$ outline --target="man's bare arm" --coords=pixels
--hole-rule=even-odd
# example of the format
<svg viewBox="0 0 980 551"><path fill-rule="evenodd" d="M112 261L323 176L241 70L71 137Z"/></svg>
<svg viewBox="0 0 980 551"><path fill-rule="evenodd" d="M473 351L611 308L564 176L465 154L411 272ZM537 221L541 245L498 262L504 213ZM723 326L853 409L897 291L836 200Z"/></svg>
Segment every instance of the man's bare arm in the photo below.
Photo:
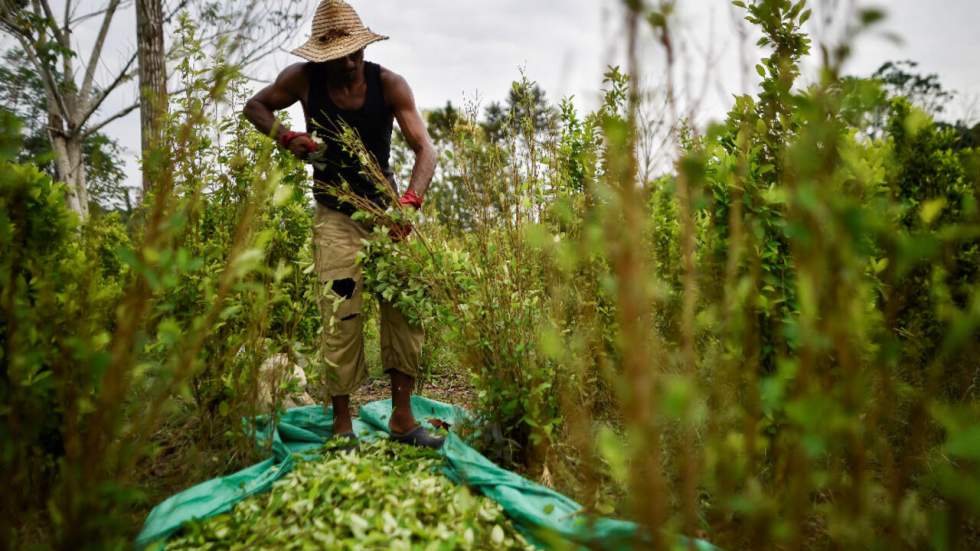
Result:
<svg viewBox="0 0 980 551"><path fill-rule="evenodd" d="M413 191L420 197L424 196L434 174L436 162L436 154L425 125L416 107L412 91L403 77L387 70L382 70L382 77L385 97L392 109L399 126L407 142L415 154L415 160L409 185L409 189Z"/></svg>
<svg viewBox="0 0 980 551"><path fill-rule="evenodd" d="M261 90L246 102L243 112L247 119L261 132L274 138L279 142L279 137L290 129L281 126L275 116L275 111L284 109L303 99L303 95L306 84L306 79L301 62L290 66L283 70L274 82Z"/></svg>

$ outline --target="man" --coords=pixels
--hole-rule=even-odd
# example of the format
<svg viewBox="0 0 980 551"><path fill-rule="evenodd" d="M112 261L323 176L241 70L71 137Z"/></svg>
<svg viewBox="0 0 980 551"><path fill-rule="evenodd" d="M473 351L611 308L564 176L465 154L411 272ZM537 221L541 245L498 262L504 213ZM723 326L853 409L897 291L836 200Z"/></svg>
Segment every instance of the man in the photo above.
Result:
<svg viewBox="0 0 980 551"><path fill-rule="evenodd" d="M388 196L362 175L359 161L345 152L323 129L335 129L342 121L355 129L388 178L393 190L398 191L389 164L392 123L394 118L416 156L410 183L398 204L419 209L434 172L436 155L405 78L376 64L364 61L363 52L366 45L389 38L368 30L351 7L341 0L323 0L315 12L310 40L292 52L309 61L286 67L272 84L258 92L245 106L244 113L259 131L276 138L277 142L301 159L316 151L318 160L314 173L314 195L317 201L314 235L316 273L322 285L320 308L324 321L321 349L328 366L327 384L333 408L333 438L349 438L348 446L355 446L348 395L366 380L367 372L363 348L362 279L354 258L369 230L350 217L355 208L329 192L329 188L344 180L353 192L385 208ZM393 409L388 425L393 440L418 446L439 447L443 442L419 425L411 412L410 398L418 371L424 334L420 328L414 327L389 302L380 302L381 358L384 370L390 375ZM292 131L279 125L273 113L298 101L303 105L308 131L328 136L322 152L308 133Z"/></svg>

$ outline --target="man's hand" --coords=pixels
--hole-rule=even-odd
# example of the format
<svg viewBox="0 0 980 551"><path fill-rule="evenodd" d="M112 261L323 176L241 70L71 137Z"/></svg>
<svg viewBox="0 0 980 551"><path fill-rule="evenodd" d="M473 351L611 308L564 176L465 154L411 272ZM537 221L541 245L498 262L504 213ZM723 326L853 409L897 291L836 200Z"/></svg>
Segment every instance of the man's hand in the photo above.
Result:
<svg viewBox="0 0 980 551"><path fill-rule="evenodd" d="M422 205L422 198L418 195L412 189L408 189L399 200L400 207L412 206L415 210L420 210ZM413 229L411 223L405 223L397 224L393 227L389 229L389 236L396 242L404 239L410 234Z"/></svg>
<svg viewBox="0 0 980 551"><path fill-rule="evenodd" d="M296 139L297 143L292 147L291 140L302 133L286 131L275 117L275 112L288 107L298 102L304 102L309 88L304 63L296 63L289 66L278 75L275 82L262 89L246 102L243 113L259 132L264 135L273 137L283 148L288 149L295 155L301 158L313 150L307 140ZM285 136L292 136L288 141L282 141Z"/></svg>
<svg viewBox="0 0 980 551"><path fill-rule="evenodd" d="M307 155L317 150L317 145L309 135L303 132L285 131L279 137L279 144L291 151L298 159L305 159Z"/></svg>

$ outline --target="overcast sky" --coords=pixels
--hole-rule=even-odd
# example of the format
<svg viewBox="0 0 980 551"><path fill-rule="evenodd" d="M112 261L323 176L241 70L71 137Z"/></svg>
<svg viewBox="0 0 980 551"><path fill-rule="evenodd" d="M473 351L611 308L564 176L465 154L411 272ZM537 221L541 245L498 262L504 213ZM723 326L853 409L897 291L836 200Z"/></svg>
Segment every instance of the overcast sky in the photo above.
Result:
<svg viewBox="0 0 980 551"><path fill-rule="evenodd" d="M530 78L539 82L552 100L572 94L581 108L595 107L602 73L608 64L620 62L623 32L616 0L481 0L350 0L367 26L392 39L368 46L365 57L404 75L414 91L420 109L481 98L483 103L504 98L522 66ZM909 59L918 61L922 72L937 73L945 87L961 93L949 111L956 117L980 94L980 71L975 57L980 50L980 0L890 0L874 2L862 1L862 5L882 7L889 17L878 29L895 33L903 39L898 45L877 33L862 39L847 69L850 74L869 75L886 60ZM690 87L704 97L700 110L702 119L723 117L734 93L751 90L758 76L743 74L743 55L754 64L760 54L753 49L741 49L729 0L679 0L678 20L687 52L679 71L690 76ZM105 75L124 61L135 46L132 7L117 16L106 49ZM139 116L135 113L106 127L106 131L129 150L130 185L139 185L134 155L139 147ZM284 51L269 57L252 73L269 80L286 65L300 60ZM662 74L662 58L651 44L644 49L645 84L655 85ZM136 93L135 85L114 95L105 112L132 101ZM80 28L75 36L85 56L96 27L91 21L87 28ZM313 6L309 15L286 46L295 48L308 36ZM101 5L93 0L83 0L81 4ZM292 120L298 120L301 112L295 108Z"/></svg>

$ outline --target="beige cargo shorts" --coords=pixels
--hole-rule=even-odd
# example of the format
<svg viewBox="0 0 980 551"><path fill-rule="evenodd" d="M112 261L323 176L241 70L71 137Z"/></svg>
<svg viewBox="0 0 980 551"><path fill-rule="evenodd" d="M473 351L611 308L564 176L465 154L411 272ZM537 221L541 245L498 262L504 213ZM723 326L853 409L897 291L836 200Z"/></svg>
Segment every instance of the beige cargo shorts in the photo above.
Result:
<svg viewBox="0 0 980 551"><path fill-rule="evenodd" d="M315 269L319 280L318 301L323 323L320 345L322 356L326 364L325 380L328 396L349 395L367 380L368 373L364 351L362 306L363 302L363 280L356 256L362 245L362 239L370 238L369 228L336 210L317 204L313 232ZM379 299L381 360L384 371L396 370L413 377L418 375L424 336L423 328L411 326L406 318L392 305L386 301Z"/></svg>

